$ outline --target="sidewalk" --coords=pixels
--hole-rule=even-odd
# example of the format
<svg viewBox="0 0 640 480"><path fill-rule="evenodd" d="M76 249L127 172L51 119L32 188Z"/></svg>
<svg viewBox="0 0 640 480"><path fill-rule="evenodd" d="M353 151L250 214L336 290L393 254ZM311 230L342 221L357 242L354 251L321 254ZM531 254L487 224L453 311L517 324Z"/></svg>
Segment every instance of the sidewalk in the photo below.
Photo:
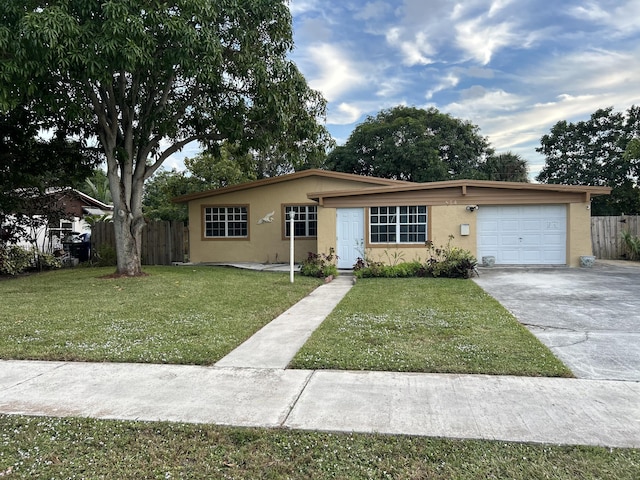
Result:
<svg viewBox="0 0 640 480"><path fill-rule="evenodd" d="M303 340L351 287L350 277L345 276L321 287L212 367L171 365L20 361L0 361L0 413L57 416L78 416L108 419L210 423L239 426L354 432L372 432L510 441L640 448L640 383L611 381L476 375L451 375L381 372L288 370L284 368ZM304 325L296 335L290 327L303 320Z"/></svg>

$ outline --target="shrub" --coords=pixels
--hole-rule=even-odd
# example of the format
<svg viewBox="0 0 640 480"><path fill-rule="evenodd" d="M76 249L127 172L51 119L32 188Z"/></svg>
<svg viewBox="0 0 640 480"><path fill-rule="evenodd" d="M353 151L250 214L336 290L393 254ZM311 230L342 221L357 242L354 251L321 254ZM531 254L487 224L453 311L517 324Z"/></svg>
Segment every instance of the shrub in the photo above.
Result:
<svg viewBox="0 0 640 480"><path fill-rule="evenodd" d="M44 270L51 270L58 269L62 268L62 263L60 259L52 254L46 253L38 253L38 263L39 269Z"/></svg>
<svg viewBox="0 0 640 480"><path fill-rule="evenodd" d="M477 259L467 250L451 246L452 235L446 245L436 248L431 241L425 242L429 256L424 264L418 261L396 263L389 265L369 260L358 258L353 268L355 276L359 278L382 277L390 278L411 277L427 277L469 278L477 265Z"/></svg>
<svg viewBox="0 0 640 480"><path fill-rule="evenodd" d="M33 267L34 261L34 256L32 252L21 247L17 246L6 246L4 247L0 247L0 274L5 275L17 275Z"/></svg>
<svg viewBox="0 0 640 480"><path fill-rule="evenodd" d="M14 276L28 271L39 270L48 270L61 268L62 265L59 259L48 253L45 253L34 250L29 250L19 246L5 246L0 248L0 275L10 275Z"/></svg>
<svg viewBox="0 0 640 480"><path fill-rule="evenodd" d="M301 263L300 274L306 276L324 278L331 276L338 276L338 269L334 262L338 258L335 254L335 250L331 247L329 254L320 253L320 254L309 252L307 258Z"/></svg>
<svg viewBox="0 0 640 480"><path fill-rule="evenodd" d="M92 262L96 266L100 267L113 266L117 265L117 254L115 248L106 244L104 244L99 246Z"/></svg>
<svg viewBox="0 0 640 480"><path fill-rule="evenodd" d="M404 278L409 277L424 276L422 273L424 269L423 265L418 261L397 263L393 265L388 265L378 262L370 262L366 264L363 261L354 265L354 275L359 278L373 278L377 277L392 278Z"/></svg>
<svg viewBox="0 0 640 480"><path fill-rule="evenodd" d="M447 244L438 248L434 246L433 242L429 241L425 243L430 256L425 265L425 276L456 278L469 278L477 265L477 260L469 251L456 247L451 247L451 241L454 237L450 235Z"/></svg>
<svg viewBox="0 0 640 480"><path fill-rule="evenodd" d="M621 235L625 252L625 257L630 260L640 260L640 237L632 235L628 230L621 231Z"/></svg>

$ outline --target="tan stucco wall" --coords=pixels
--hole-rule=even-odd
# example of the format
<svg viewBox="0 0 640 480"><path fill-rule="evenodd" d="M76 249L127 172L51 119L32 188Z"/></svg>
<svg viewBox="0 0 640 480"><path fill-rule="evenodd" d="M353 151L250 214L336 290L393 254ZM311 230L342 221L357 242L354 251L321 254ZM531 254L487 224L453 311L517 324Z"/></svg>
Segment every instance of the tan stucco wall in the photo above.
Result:
<svg viewBox="0 0 640 480"><path fill-rule="evenodd" d="M591 228L590 213L590 203L571 203L567 211L567 262L569 266L576 267L580 265L579 257L585 255L592 255Z"/></svg>
<svg viewBox="0 0 640 480"><path fill-rule="evenodd" d="M262 263L289 262L290 240L283 237L283 205L309 205L316 204L307 197L307 193L349 189L365 188L370 185L349 180L312 176L305 178L299 178L292 181L285 181L193 200L189 201L189 209L190 261L195 263L212 262L257 262ZM203 239L203 206L232 206L234 205L248 206L248 221L249 239ZM295 261L301 261L310 252L323 251L317 248L317 239L299 239L295 243ZM258 220L274 210L273 223L257 224ZM333 210L333 236L335 244L335 210ZM325 216L327 212L322 212L322 208L318 208L318 214ZM323 238L331 232L323 232L319 235Z"/></svg>
<svg viewBox="0 0 640 480"><path fill-rule="evenodd" d="M318 226L317 249L317 253L324 253L328 254L332 248L336 250L337 229L336 218L336 208L326 208L318 207Z"/></svg>
<svg viewBox="0 0 640 480"><path fill-rule="evenodd" d="M314 205L307 195L311 192L328 192L369 188L370 184L352 180L314 176L267 184L252 188L236 190L208 197L195 199L189 202L190 232L190 261L195 262L289 262L289 240L283 237L283 204ZM318 239L296 239L295 261L301 261L310 252L327 253L336 246L336 207L366 207L370 205L428 205L428 238L438 247L447 243L452 234L451 245L465 249L477 256L477 213L466 211L466 205L508 204L567 204L567 265L578 266L580 255L591 255L590 216L589 204L578 200L581 195L552 192L547 195L539 192L491 191L482 195L471 188L464 197L457 188L444 191L369 195L336 200L327 200L325 206L318 206ZM249 239L202 239L202 206L225 206L245 204L248 208ZM406 247L366 245L366 253L371 259L388 262L398 257L404 260L426 259L428 250L422 245ZM272 223L257 224L258 220L271 211L275 212ZM469 236L461 236L461 224L469 224ZM365 232L368 215L365 208Z"/></svg>
<svg viewBox="0 0 640 480"><path fill-rule="evenodd" d="M449 240L449 235L453 235L451 246L464 248L476 255L476 236L475 223L476 215L466 210L464 205L450 205L429 207L429 225L428 238L433 241L436 247L445 246ZM370 260L393 264L395 258L403 261L426 260L428 255L427 249L424 244L401 247L394 245L377 245L367 244L365 253ZM336 250L336 208L320 208L318 219L319 230L318 241L318 252L328 253L332 247ZM460 224L469 224L470 232L468 236L460 235ZM365 230L367 227L368 211L365 207Z"/></svg>
<svg viewBox="0 0 640 480"><path fill-rule="evenodd" d="M433 206L429 208L429 237L436 247L445 246L449 240L449 235L453 235L450 245L468 250L477 257L477 213L466 211L466 205L458 205ZM567 208L567 249L566 253L567 265L574 267L579 266L579 256L592 254L589 203L568 203ZM417 260L425 260L428 252L424 246L415 246L402 248L394 246L379 246L367 245L366 254L372 260L388 263L395 257L401 258L405 261ZM328 252L330 248L336 248L336 228L335 223L336 209L332 208L320 209L318 247L318 252ZM469 224L469 236L461 235L461 224Z"/></svg>

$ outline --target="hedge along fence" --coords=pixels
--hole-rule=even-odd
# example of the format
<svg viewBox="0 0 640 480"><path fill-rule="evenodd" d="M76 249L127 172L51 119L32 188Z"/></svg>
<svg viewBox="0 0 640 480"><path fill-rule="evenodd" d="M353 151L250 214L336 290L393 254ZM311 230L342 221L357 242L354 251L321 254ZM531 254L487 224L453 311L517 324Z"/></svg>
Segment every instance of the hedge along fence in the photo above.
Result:
<svg viewBox="0 0 640 480"><path fill-rule="evenodd" d="M175 221L154 221L146 224L142 232L141 255L143 265L170 265L174 262L184 262L188 251L188 231L183 222ZM96 252L105 245L115 248L115 237L114 226L112 222L98 222L92 227L91 244L92 251Z"/></svg>
<svg viewBox="0 0 640 480"><path fill-rule="evenodd" d="M593 253L597 258L606 259L623 259L624 249L621 238L622 232L628 230L633 236L640 236L640 216L595 216L591 218L591 235L592 239Z"/></svg>

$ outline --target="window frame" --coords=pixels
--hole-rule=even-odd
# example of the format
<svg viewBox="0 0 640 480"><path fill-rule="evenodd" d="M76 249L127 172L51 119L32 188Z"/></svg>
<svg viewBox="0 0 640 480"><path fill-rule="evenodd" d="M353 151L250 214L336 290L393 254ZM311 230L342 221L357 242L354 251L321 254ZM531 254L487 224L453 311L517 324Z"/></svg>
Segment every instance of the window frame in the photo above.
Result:
<svg viewBox="0 0 640 480"><path fill-rule="evenodd" d="M250 209L248 204L223 204L219 205L202 205L201 210L201 236L202 240L213 241L245 241L250 239ZM224 222L225 226L225 236L207 236L207 223L214 223L213 220L207 222L207 209L225 209L225 218ZM228 235L229 231L229 223L245 223L246 235L236 236ZM229 209L244 209L244 221L233 220L229 221L228 217L229 213ZM232 211L232 215L237 213ZM242 210L239 214L243 214Z"/></svg>
<svg viewBox="0 0 640 480"><path fill-rule="evenodd" d="M305 208L305 218L304 222L305 228L305 235L295 235L294 238L307 239L316 239L318 230L318 208L317 204L282 204L282 216L283 220L282 233L282 240L290 240L290 235L287 234L287 230L289 226L288 208ZM315 221L315 234L309 234L311 230L311 224ZM313 212L314 218L310 219L309 216L310 214L309 209L314 208L316 212ZM297 219L294 222L294 229L296 229L296 225L303 222Z"/></svg>
<svg viewBox="0 0 640 480"><path fill-rule="evenodd" d="M381 205L379 206L372 206L367 208L367 245L371 247L400 246L404 247L423 246L430 238L430 218L431 218L429 206L425 205ZM402 241L401 237L413 235L418 237L424 234L424 239L408 241ZM374 235L389 235L382 241L373 241ZM375 226L382 226L387 227L386 231L380 231L374 234L373 230ZM420 216L424 216L424 222L418 221ZM404 216L408 217L406 222L401 221ZM416 217L414 221L409 221L412 217ZM374 217L378 217L377 221L373 221ZM395 209L392 214L389 209ZM422 233L420 226L425 229ZM406 212L401 211L406 208ZM392 221L389 217L394 217ZM393 226L393 230L389 229ZM414 227L413 232L411 227Z"/></svg>

